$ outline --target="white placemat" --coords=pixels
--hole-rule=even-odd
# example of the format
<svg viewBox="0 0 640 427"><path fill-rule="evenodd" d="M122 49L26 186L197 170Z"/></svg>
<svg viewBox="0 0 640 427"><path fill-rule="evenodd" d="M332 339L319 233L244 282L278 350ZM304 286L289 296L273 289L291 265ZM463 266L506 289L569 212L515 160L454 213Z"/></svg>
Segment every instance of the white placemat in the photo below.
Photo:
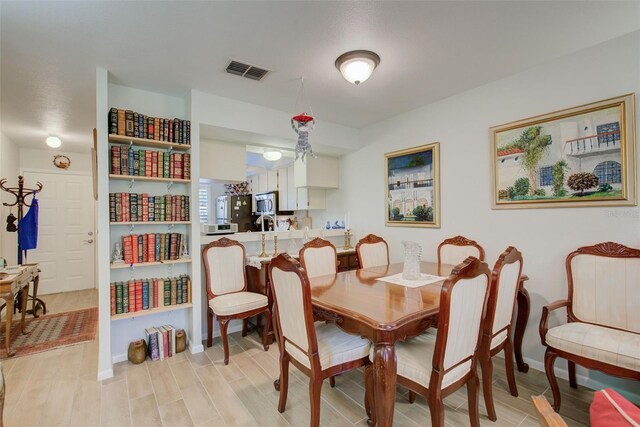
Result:
<svg viewBox="0 0 640 427"><path fill-rule="evenodd" d="M446 279L446 277L437 276L426 274L421 274L421 278L417 280L407 280L402 278L402 273L398 273L393 275L384 277L377 279L377 280L391 283L412 288L415 288L438 282Z"/></svg>

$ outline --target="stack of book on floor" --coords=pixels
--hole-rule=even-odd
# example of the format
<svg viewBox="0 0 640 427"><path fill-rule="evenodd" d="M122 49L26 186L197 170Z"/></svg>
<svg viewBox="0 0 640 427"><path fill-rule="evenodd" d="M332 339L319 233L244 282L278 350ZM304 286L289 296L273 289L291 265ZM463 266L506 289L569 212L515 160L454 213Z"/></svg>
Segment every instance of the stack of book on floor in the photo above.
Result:
<svg viewBox="0 0 640 427"><path fill-rule="evenodd" d="M111 315L135 312L177 305L191 302L191 281L189 275L182 275L178 277L168 278L138 279L126 281L114 282L110 284L110 303Z"/></svg>
<svg viewBox="0 0 640 427"><path fill-rule="evenodd" d="M166 358L172 357L176 351L175 337L176 329L170 325L163 325L165 326L146 328L145 331L145 337L147 344L148 353L152 361L153 360L163 360Z"/></svg>
<svg viewBox="0 0 640 427"><path fill-rule="evenodd" d="M120 193L109 193L109 208L110 222L145 222L168 221L189 221L190 215L190 196L184 195L173 195L169 194L162 196L150 196L146 193L139 194L119 192Z"/></svg>
<svg viewBox="0 0 640 427"><path fill-rule="evenodd" d="M184 234L180 233L149 233L138 235L135 234L122 236L122 246L124 261L126 264L130 264L152 262L160 262L168 260L176 260L180 258L180 251L184 243Z"/></svg>
<svg viewBox="0 0 640 427"><path fill-rule="evenodd" d="M110 134L140 138L182 144L190 144L190 121L176 118L172 119L152 117L130 110L111 108L109 112L108 121Z"/></svg>
<svg viewBox="0 0 640 427"><path fill-rule="evenodd" d="M132 146L127 146L113 145L111 148L111 166L110 173L117 175L137 176L163 178L186 179L190 179L190 153L166 153L162 151L139 149Z"/></svg>

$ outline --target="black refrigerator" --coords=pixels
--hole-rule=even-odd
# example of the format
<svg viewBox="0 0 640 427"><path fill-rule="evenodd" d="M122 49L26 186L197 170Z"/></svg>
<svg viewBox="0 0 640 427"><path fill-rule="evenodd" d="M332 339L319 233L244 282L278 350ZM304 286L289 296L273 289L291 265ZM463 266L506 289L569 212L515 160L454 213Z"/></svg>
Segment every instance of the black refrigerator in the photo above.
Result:
<svg viewBox="0 0 640 427"><path fill-rule="evenodd" d="M216 212L216 222L219 224L233 223L238 225L238 232L244 232L253 230L252 217L252 196L250 195L225 195L219 196L216 200L217 207Z"/></svg>

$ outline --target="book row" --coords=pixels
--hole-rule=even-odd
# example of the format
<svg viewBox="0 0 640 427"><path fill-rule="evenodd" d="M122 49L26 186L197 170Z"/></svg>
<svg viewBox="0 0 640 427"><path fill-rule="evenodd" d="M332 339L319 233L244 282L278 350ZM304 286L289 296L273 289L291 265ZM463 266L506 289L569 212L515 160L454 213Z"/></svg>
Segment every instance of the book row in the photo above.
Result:
<svg viewBox="0 0 640 427"><path fill-rule="evenodd" d="M131 264L162 261L179 259L182 253L182 248L185 243L184 233L149 233L138 235L137 234L122 236L122 251L125 264Z"/></svg>
<svg viewBox="0 0 640 427"><path fill-rule="evenodd" d="M111 145L111 174L120 175L183 179L191 179L191 162L189 153L172 153L152 150L138 149L131 146Z"/></svg>
<svg viewBox="0 0 640 427"><path fill-rule="evenodd" d="M136 312L187 303L191 302L191 282L189 276L185 275L178 276L180 277L143 279L116 282L110 283L110 307L112 316L118 314Z"/></svg>
<svg viewBox="0 0 640 427"><path fill-rule="evenodd" d="M178 195L150 196L146 193L109 193L109 212L110 222L145 222L168 221L190 221L190 196L184 195Z"/></svg>
<svg viewBox="0 0 640 427"><path fill-rule="evenodd" d="M109 124L109 133L125 136L182 144L190 144L190 120L160 118L147 116L131 110L111 108L109 112L108 122Z"/></svg>
<svg viewBox="0 0 640 427"><path fill-rule="evenodd" d="M163 325L165 326L146 328L145 331L145 339L147 343L148 354L152 361L163 360L176 354L176 331L174 327L170 325Z"/></svg>

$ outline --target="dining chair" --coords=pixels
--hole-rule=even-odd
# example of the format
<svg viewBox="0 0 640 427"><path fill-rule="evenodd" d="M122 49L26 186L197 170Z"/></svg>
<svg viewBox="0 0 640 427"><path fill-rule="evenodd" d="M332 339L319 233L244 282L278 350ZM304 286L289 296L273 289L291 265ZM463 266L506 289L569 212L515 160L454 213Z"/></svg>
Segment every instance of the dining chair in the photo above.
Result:
<svg viewBox="0 0 640 427"><path fill-rule="evenodd" d="M356 245L356 254L360 268L366 268L384 265L389 265L389 251L387 242L382 238L373 234L369 234L361 239Z"/></svg>
<svg viewBox="0 0 640 427"><path fill-rule="evenodd" d="M396 353L397 383L412 391L425 397L429 406L432 426L444 426L444 408L443 399L463 386L467 385L469 418L473 427L479 426L477 357L482 332L481 328L491 283L489 278L490 272L488 265L476 258L470 257L453 269L441 288L437 334L425 333L404 342L396 343ZM371 419L375 423L371 409L375 407L373 392L373 367L369 363L365 368L365 406ZM375 355L370 352L370 361Z"/></svg>
<svg viewBox="0 0 640 427"><path fill-rule="evenodd" d="M309 278L336 273L338 270L337 252L335 246L329 241L320 238L316 238L304 244L299 253L299 260L306 273Z"/></svg>
<svg viewBox="0 0 640 427"><path fill-rule="evenodd" d="M212 347L213 318L215 316L219 323L224 350L224 364L227 365L229 360L229 349L227 335L228 321L235 319L243 319L242 337L247 335L247 318L261 314L265 314L264 331L262 341L264 350L268 351L268 328L271 321L271 313L269 309L267 296L247 291L247 283L245 267L245 261L246 255L244 246L237 241L226 238L222 238L203 247L202 253L209 301L207 315L208 313L207 347Z"/></svg>
<svg viewBox="0 0 640 427"><path fill-rule="evenodd" d="M282 254L271 261L268 270L270 279L269 284L273 298L274 315L276 335L280 352L280 370L278 411L282 413L285 409L288 390L289 362L310 378L309 386L312 427L319 426L321 389L323 381L343 372L363 366L368 363L370 342L355 335L347 334L331 323L314 323L309 279L301 264L287 254Z"/></svg>
<svg viewBox="0 0 640 427"><path fill-rule="evenodd" d="M446 264L453 265L457 265L464 261L469 256L478 258L480 261L484 261L485 255L485 251L477 242L460 235L446 239L440 243L437 249L438 254L438 265Z"/></svg>
<svg viewBox="0 0 640 427"><path fill-rule="evenodd" d="M497 419L492 393L493 371L492 357L504 350L506 373L510 394L514 397L518 396L513 359L512 322L523 263L522 254L515 248L510 246L500 255L492 271L492 285L488 300L486 319L483 326L483 334L480 347L479 362L482 370L483 386L483 393L489 419L493 421Z"/></svg>

